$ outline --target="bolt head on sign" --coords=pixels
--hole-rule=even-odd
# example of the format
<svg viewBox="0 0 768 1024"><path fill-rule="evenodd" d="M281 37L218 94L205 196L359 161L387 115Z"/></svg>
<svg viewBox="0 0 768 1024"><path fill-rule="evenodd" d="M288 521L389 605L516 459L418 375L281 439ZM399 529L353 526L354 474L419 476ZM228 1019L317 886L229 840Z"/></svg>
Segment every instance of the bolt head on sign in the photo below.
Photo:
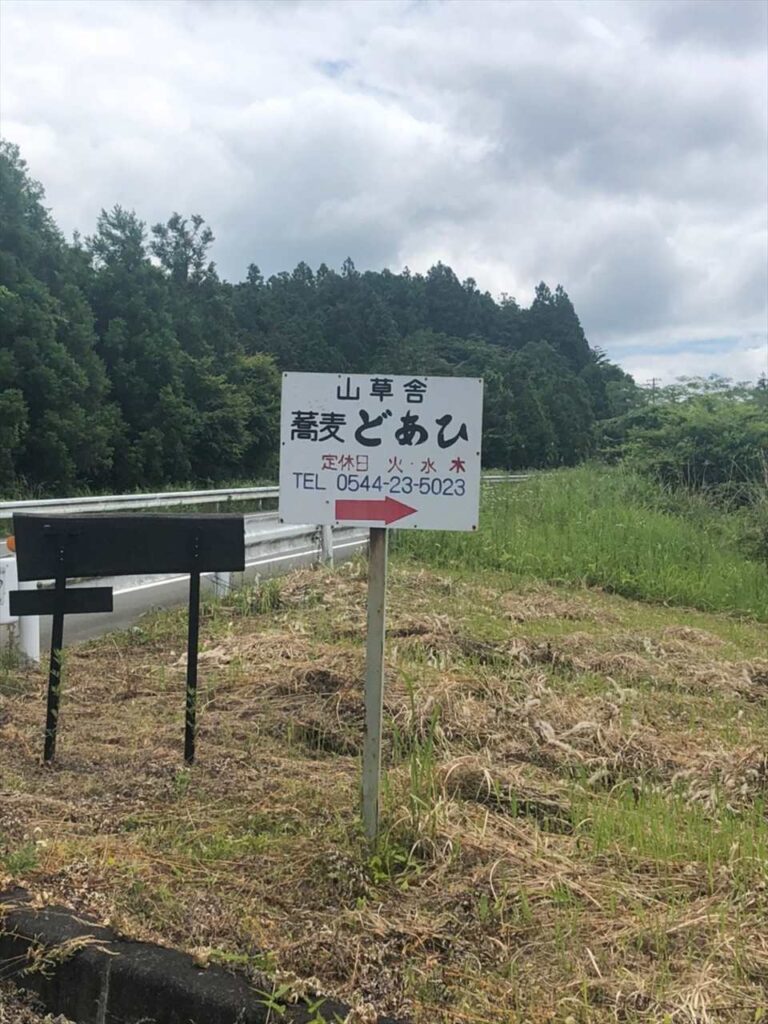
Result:
<svg viewBox="0 0 768 1024"><path fill-rule="evenodd" d="M483 379L477 378L310 373L284 373L282 391L279 517L284 523L348 524L378 527L467 531L477 529L479 513Z"/></svg>

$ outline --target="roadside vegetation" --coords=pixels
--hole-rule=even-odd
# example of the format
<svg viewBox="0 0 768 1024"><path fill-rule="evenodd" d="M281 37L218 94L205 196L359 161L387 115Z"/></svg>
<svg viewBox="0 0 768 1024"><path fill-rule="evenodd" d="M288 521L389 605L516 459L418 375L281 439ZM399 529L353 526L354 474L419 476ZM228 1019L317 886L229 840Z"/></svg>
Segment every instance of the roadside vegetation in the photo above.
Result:
<svg viewBox="0 0 768 1024"><path fill-rule="evenodd" d="M644 603L603 591L524 579L501 567L456 565L447 568L418 565L396 558L391 574L386 704L386 781L381 842L372 850L361 836L358 812L366 581L365 562L300 573L205 606L201 662L199 763L189 771L181 764L185 618L181 611L148 616L135 628L69 651L56 768L40 768L44 674L7 668L0 684L0 884L23 883L45 901L62 900L132 935L184 946L200 961L242 969L275 1006L308 989L351 1001L364 1022L374 1010L423 1024L628 1024L762 1021L768 1007L768 818L768 639L764 625L745 617ZM533 501L512 488L497 502Z"/></svg>
<svg viewBox="0 0 768 1024"><path fill-rule="evenodd" d="M518 580L542 580L597 587L622 595L651 601L747 615L768 621L768 564L757 518L757 504L726 508L704 493L665 486L624 466L591 465L536 475L524 483L489 487L484 499L480 529L476 534L397 532L394 548L399 554L442 568L453 567L470 575L481 569L502 570Z"/></svg>
<svg viewBox="0 0 768 1024"><path fill-rule="evenodd" d="M475 534L397 532L393 546L401 556L472 574L480 569L501 570L520 581L538 580L594 587L643 600L768 619L768 382L748 386L713 377L685 379L647 395L641 404L601 425L601 459L572 468L533 474L526 483L488 488L482 506L481 529Z"/></svg>

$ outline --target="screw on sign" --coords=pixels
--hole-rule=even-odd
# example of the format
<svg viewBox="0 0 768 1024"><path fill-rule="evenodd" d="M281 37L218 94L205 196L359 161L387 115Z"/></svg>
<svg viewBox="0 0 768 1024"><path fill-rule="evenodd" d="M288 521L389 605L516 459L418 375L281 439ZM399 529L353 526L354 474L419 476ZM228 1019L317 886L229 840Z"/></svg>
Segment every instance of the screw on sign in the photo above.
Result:
<svg viewBox="0 0 768 1024"><path fill-rule="evenodd" d="M64 615L112 611L113 595L111 587L66 589L67 578L173 573L189 573L190 577L184 759L189 765L194 761L200 585L201 572L243 571L245 561L244 524L242 515L187 515L94 514L79 516L14 515L14 529L19 581L54 579L54 590L15 591L10 594L13 615L53 615L44 751L44 762L51 763L55 753L60 702Z"/></svg>
<svg viewBox="0 0 768 1024"><path fill-rule="evenodd" d="M363 817L367 835L373 840L377 836L380 780L387 548L388 529L477 530L479 511L483 380L475 378L410 377L406 376L284 373L281 405L280 520L287 523L354 524L370 527L367 659L365 687L366 720L363 765Z"/></svg>

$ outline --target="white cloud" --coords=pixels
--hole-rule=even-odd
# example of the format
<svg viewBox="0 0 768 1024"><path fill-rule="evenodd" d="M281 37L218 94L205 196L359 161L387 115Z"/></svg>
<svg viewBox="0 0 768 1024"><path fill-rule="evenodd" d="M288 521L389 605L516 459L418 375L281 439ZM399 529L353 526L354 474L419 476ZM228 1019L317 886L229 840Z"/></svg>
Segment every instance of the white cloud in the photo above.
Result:
<svg viewBox="0 0 768 1024"><path fill-rule="evenodd" d="M358 266L424 269L439 258L497 294L504 290L527 302L538 279L562 283L571 295L590 339L641 375L656 376L731 360L734 344L703 350L713 337L740 338L742 366L759 370L768 317L766 8L762 0L647 0L552 0L548 2L293 3L6 0L0 9L0 113L2 133L19 144L64 230L92 231L100 208L121 202L152 223L175 211L203 213L218 236L214 254L225 277L240 278L251 260L270 274L299 262L338 264L350 254Z"/></svg>
<svg viewBox="0 0 768 1024"><path fill-rule="evenodd" d="M744 344L733 347L723 346L711 351L702 351L694 346L670 352L661 351L625 355L621 362L640 384L655 378L663 384L671 383L680 376L706 377L713 375L725 377L735 381L753 381L768 373L768 345L759 343L754 345Z"/></svg>

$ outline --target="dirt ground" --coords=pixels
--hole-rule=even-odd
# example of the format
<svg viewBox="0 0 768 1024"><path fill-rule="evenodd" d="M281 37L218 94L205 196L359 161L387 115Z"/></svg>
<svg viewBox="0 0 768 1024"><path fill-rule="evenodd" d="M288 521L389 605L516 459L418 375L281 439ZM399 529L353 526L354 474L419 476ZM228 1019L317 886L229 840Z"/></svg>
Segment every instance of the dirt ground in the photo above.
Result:
<svg viewBox="0 0 768 1024"><path fill-rule="evenodd" d="M63 901L133 936L183 946L200 960L275 978L271 999L286 1001L305 990L336 996L355 1006L356 1020L384 1011L423 1024L514 1024L667 1021L671 1024L742 1024L768 1019L768 639L764 625L700 612L649 606L593 591L514 586L500 573L470 579L397 565L391 570L382 838L376 850L366 844L358 821L363 712L365 566L353 562L336 571L304 571L205 607L197 765L182 766L185 620L178 611L149 616L138 626L67 652L56 766L41 767L45 677L41 671L0 670L0 886L23 883L42 901Z"/></svg>

